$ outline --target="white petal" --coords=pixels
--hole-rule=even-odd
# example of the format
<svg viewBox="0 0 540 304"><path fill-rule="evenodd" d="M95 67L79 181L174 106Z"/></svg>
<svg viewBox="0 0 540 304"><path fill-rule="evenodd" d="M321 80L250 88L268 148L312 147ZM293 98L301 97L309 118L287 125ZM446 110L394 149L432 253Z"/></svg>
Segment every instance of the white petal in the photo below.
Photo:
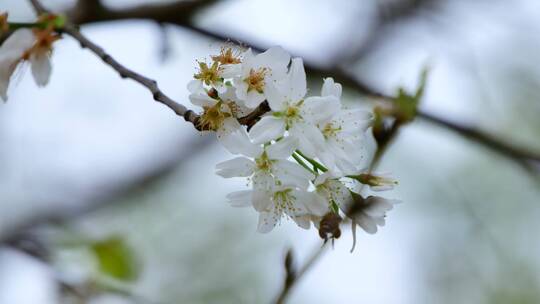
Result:
<svg viewBox="0 0 540 304"><path fill-rule="evenodd" d="M345 132L358 133L365 132L372 123L373 119L373 115L369 112L361 109L348 109L342 111L337 115L336 120L341 122L340 126L341 125Z"/></svg>
<svg viewBox="0 0 540 304"><path fill-rule="evenodd" d="M315 158L318 151L324 149L324 137L321 132L318 128L311 124L303 123L295 123L289 131L290 135L298 139L299 143L299 150L309 157L311 158Z"/></svg>
<svg viewBox="0 0 540 304"><path fill-rule="evenodd" d="M253 191L249 190L246 190L242 191L238 191L230 193L226 196L229 201L230 205L234 207L247 207L252 205L252 195Z"/></svg>
<svg viewBox="0 0 540 304"><path fill-rule="evenodd" d="M230 78L237 77L241 75L242 69L241 64L226 64L220 66L222 69L221 76L225 78Z"/></svg>
<svg viewBox="0 0 540 304"><path fill-rule="evenodd" d="M9 36L6 40L0 47L0 98L7 101L7 91L10 83L10 79L22 57L25 51L32 47L35 41L35 37L31 30L27 29L19 29Z"/></svg>
<svg viewBox="0 0 540 304"><path fill-rule="evenodd" d="M224 94L227 90L228 87L222 82L218 82L213 84L213 88L220 94L218 95Z"/></svg>
<svg viewBox="0 0 540 304"><path fill-rule="evenodd" d="M293 221L300 227L307 230L308 229L312 226L311 225L310 216L306 215L302 215L304 216L298 216L292 217Z"/></svg>
<svg viewBox="0 0 540 304"><path fill-rule="evenodd" d="M249 134L254 143L260 144L265 143L280 137L284 135L285 129L285 122L281 119L269 115L261 118L250 130Z"/></svg>
<svg viewBox="0 0 540 304"><path fill-rule="evenodd" d="M270 212L261 212L259 215L259 219L257 231L261 233L267 233L271 231L276 225L278 220L276 215Z"/></svg>
<svg viewBox="0 0 540 304"><path fill-rule="evenodd" d="M359 226L365 231L370 234L375 234L378 230L376 222L370 217L362 213L359 213L355 218L356 221Z"/></svg>
<svg viewBox="0 0 540 304"><path fill-rule="evenodd" d="M353 203L353 199L351 194L348 188L341 182L336 180L337 181L330 181L329 185L331 190L333 194L332 197L337 204L340 205L349 206Z"/></svg>
<svg viewBox="0 0 540 304"><path fill-rule="evenodd" d="M206 92L202 92L204 93L193 93L189 95L189 98L192 104L202 107L210 107L215 105L217 101L206 94Z"/></svg>
<svg viewBox="0 0 540 304"><path fill-rule="evenodd" d="M204 93L203 84L202 80L194 79L190 81L187 86L189 92L192 93Z"/></svg>
<svg viewBox="0 0 540 304"><path fill-rule="evenodd" d="M304 196L300 198L307 209L310 213L311 214L318 216L324 216L328 211L329 202L323 197L312 192L307 192Z"/></svg>
<svg viewBox="0 0 540 304"><path fill-rule="evenodd" d="M335 178L335 176L331 173L333 172L326 171L328 172L324 172L324 173L317 176L314 182L314 185L317 186L325 183L327 180Z"/></svg>
<svg viewBox="0 0 540 304"><path fill-rule="evenodd" d="M266 148L267 156L271 159L286 159L290 157L294 151L298 146L298 139L294 137L289 136L282 139L273 144Z"/></svg>
<svg viewBox="0 0 540 304"><path fill-rule="evenodd" d="M300 58L293 58L292 61L288 76L284 83L283 87L287 96L291 101L295 102L299 101L305 97L307 89L306 76L302 59Z"/></svg>
<svg viewBox="0 0 540 304"><path fill-rule="evenodd" d="M230 153L235 154L241 154L250 157L254 158L260 155L263 151L261 145L253 144L250 140L244 127L240 126L237 120L233 118L226 118L222 127L223 128L218 129L216 133L219 141Z"/></svg>
<svg viewBox="0 0 540 304"><path fill-rule="evenodd" d="M265 86L265 96L272 111L279 112L283 111L287 108L288 104L287 102L288 100L287 95L280 91L280 89L273 83L267 83Z"/></svg>
<svg viewBox="0 0 540 304"><path fill-rule="evenodd" d="M381 197L374 196L370 196L364 201L367 205L363 210L363 212L372 217L377 217L384 216L386 212L392 210L393 206L392 202Z"/></svg>
<svg viewBox="0 0 540 304"><path fill-rule="evenodd" d="M272 193L268 191L260 190L254 190L253 193L252 200L254 209L260 212L266 212L272 209L272 202L271 197Z"/></svg>
<svg viewBox="0 0 540 304"><path fill-rule="evenodd" d="M341 84L337 83L334 82L333 78L329 77L331 78L325 78L324 81L321 92L322 97L323 96L334 96L338 98L338 99L341 98L342 92L342 88Z"/></svg>
<svg viewBox="0 0 540 304"><path fill-rule="evenodd" d="M224 120L220 128L216 132L218 140L222 141L221 140L236 133L238 133L236 132L243 129L243 128L237 120L231 117L225 119Z"/></svg>
<svg viewBox="0 0 540 304"><path fill-rule="evenodd" d="M35 41L35 37L32 30L25 28L17 30L11 35L5 41L0 48L0 53L7 51L11 51L22 54L23 53L32 47Z"/></svg>
<svg viewBox="0 0 540 304"><path fill-rule="evenodd" d="M243 58L243 62L247 62L245 61L252 59L254 56L252 51L251 48L248 48L247 50L242 53L241 57Z"/></svg>
<svg viewBox="0 0 540 304"><path fill-rule="evenodd" d="M7 99L7 92L9 85L11 77L18 63L18 56L12 56L13 52L8 53L0 53L0 96L5 102Z"/></svg>
<svg viewBox="0 0 540 304"><path fill-rule="evenodd" d="M221 176L225 178L238 177L247 177L252 175L254 170L255 164L252 160L244 157L238 157L233 159L216 164L216 174Z"/></svg>
<svg viewBox="0 0 540 304"><path fill-rule="evenodd" d="M40 53L35 54L30 57L31 65L31 69L33 77L37 85L41 87L46 85L49 81L51 73L52 68L49 57L47 53L40 52Z"/></svg>
<svg viewBox="0 0 540 304"><path fill-rule="evenodd" d="M269 72L268 77L274 80L277 80L285 77L290 59L290 55L282 48L278 46L275 46L262 53L255 56L253 64L255 69L262 68L270 68Z"/></svg>
<svg viewBox="0 0 540 304"><path fill-rule="evenodd" d="M314 97L307 97L302 107L302 116L308 121L315 124L328 121L340 111L341 105L338 99L332 96L324 97Z"/></svg>
<svg viewBox="0 0 540 304"><path fill-rule="evenodd" d="M244 104L248 107L252 109L256 108L258 106L265 100L265 96L262 94L254 90L248 91L245 97Z"/></svg>
<svg viewBox="0 0 540 304"><path fill-rule="evenodd" d="M386 191L394 189L394 184L384 184L386 185L375 186L371 186L370 188L371 190L379 192Z"/></svg>
<svg viewBox="0 0 540 304"><path fill-rule="evenodd" d="M270 193L273 191L275 182L274 177L267 172L258 170L254 174L251 179L252 184L254 190L261 191L268 193Z"/></svg>
<svg viewBox="0 0 540 304"><path fill-rule="evenodd" d="M276 177L276 179L280 182L285 186L294 186L299 188L305 190L309 187L310 180L314 178L313 174L298 164L290 161L284 160L277 160L273 165L273 169L272 171Z"/></svg>
<svg viewBox="0 0 540 304"><path fill-rule="evenodd" d="M233 79L233 84L236 90L236 97L240 100L245 101L247 97L247 93L248 85L244 82L242 77L237 77Z"/></svg>

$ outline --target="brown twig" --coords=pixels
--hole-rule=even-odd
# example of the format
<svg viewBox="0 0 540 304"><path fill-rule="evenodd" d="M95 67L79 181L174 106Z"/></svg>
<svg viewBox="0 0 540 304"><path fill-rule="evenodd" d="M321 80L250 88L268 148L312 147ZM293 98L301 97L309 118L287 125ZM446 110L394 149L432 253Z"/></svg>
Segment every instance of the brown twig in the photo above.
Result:
<svg viewBox="0 0 540 304"><path fill-rule="evenodd" d="M152 94L154 100L163 104L171 109L178 115L184 118L187 122L191 122L197 129L200 129L198 123L199 117L198 115L181 104L176 102L160 90L156 81L140 74L124 66L111 56L102 48L90 40L79 31L76 27L69 23L68 23L63 27L62 32L66 33L78 41L82 48L87 48L100 58L108 65L114 69L123 78L127 78L131 79L147 88ZM39 0L30 0L37 14L49 13L49 11L43 6ZM79 1L79 3L90 3L87 1ZM91 2L95 4L100 2Z"/></svg>
<svg viewBox="0 0 540 304"><path fill-rule="evenodd" d="M293 288L298 282L315 264L319 259L325 251L328 246L328 242L324 242L322 246L317 246L309 258L303 266L296 272L292 266L286 261L292 259L292 251L288 251L285 261L285 266L286 274L283 286L274 303L277 304L283 304Z"/></svg>
<svg viewBox="0 0 540 304"><path fill-rule="evenodd" d="M117 71L121 78L128 78L133 80L147 88L152 94L154 100L163 104L171 109L178 115L182 117L187 121L192 123L197 129L200 129L198 124L199 116L184 106L174 101L159 89L156 81L137 73L121 64L115 59L108 54L100 47L91 41L82 34L74 27L68 24L64 27L63 31L71 36L80 43L81 47L89 49L107 64Z"/></svg>

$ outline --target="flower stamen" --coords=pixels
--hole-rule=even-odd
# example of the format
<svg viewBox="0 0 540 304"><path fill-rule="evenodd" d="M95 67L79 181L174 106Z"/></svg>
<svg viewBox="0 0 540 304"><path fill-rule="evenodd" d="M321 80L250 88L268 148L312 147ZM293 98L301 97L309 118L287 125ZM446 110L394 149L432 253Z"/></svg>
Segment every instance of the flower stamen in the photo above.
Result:
<svg viewBox="0 0 540 304"><path fill-rule="evenodd" d="M201 128L204 130L210 130L214 131L218 130L222 126L225 119L231 116L231 114L226 112L222 110L222 102L217 102L214 106L208 107L204 107L204 112L201 114L200 121Z"/></svg>
<svg viewBox="0 0 540 304"><path fill-rule="evenodd" d="M215 56L211 56L211 57L213 61L223 65L224 64L236 64L241 63L240 53L239 51L235 51L230 47L221 47L220 54Z"/></svg>
<svg viewBox="0 0 540 304"><path fill-rule="evenodd" d="M267 68L261 68L257 70L251 69L248 77L244 79L244 82L246 82L248 86L247 92L255 90L256 91L261 94L264 93L265 82L264 81L266 74L268 70Z"/></svg>
<svg viewBox="0 0 540 304"><path fill-rule="evenodd" d="M194 78L203 82L207 85L210 85L214 83L220 82L222 81L221 74L221 70L218 62L213 62L212 66L208 66L208 64L204 62L198 62L199 66L199 73L195 74Z"/></svg>

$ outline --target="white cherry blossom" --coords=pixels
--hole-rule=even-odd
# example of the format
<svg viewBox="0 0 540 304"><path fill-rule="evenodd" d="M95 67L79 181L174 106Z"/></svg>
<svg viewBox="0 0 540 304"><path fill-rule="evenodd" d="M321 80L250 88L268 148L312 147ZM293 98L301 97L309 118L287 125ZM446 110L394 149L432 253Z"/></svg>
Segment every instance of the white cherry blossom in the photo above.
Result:
<svg viewBox="0 0 540 304"><path fill-rule="evenodd" d="M227 196L232 206L243 207L252 205L255 210L259 212L259 219L257 231L263 233L268 233L277 225L284 216L292 219L300 228L309 229L311 225L308 215L322 216L327 210L327 205L321 198L313 193L302 190L286 185L274 187L269 191L262 191L252 190L233 192Z"/></svg>
<svg viewBox="0 0 540 304"><path fill-rule="evenodd" d="M290 55L284 51L281 47L273 47L260 54L254 55L249 48L243 55L243 60L241 66L240 75L234 78L234 84L238 98L244 101L244 104L251 109L255 108L267 98L267 91L269 84L273 83L285 77L287 72L287 67L290 61Z"/></svg>
<svg viewBox="0 0 540 304"><path fill-rule="evenodd" d="M302 59L298 58L293 58L291 65L290 70L286 78L274 85L268 86L267 99L272 112L262 117L260 121L250 130L250 137L257 143L264 143L279 137L287 130L290 136L297 138L299 142L299 146L303 153L310 157L315 157L317 149L322 149L324 142L324 138L322 133L313 122L327 119L332 116L339 110L339 103L335 103L335 97L311 97L305 98L307 90L306 85L306 77L303 64Z"/></svg>
<svg viewBox="0 0 540 304"><path fill-rule="evenodd" d="M203 130L212 131L216 132L217 138L224 147L234 154L238 154L242 151L237 149L250 140L244 127L239 124L237 114L239 108L234 101L227 99L223 99L218 97L214 98L209 95L203 87L198 91L189 95L189 97L192 103L203 108L203 112L200 116L199 124ZM228 96L225 92L224 96Z"/></svg>
<svg viewBox="0 0 540 304"><path fill-rule="evenodd" d="M42 30L36 29L32 30L24 28L16 31L4 42L0 48L0 98L7 101L7 92L11 77L19 64L25 61L30 63L32 74L35 81L38 86L45 86L49 81L51 70L50 56L52 51L52 44L58 39L58 35L49 30Z"/></svg>
<svg viewBox="0 0 540 304"><path fill-rule="evenodd" d="M347 215L353 219L353 221L365 231L370 234L374 234L378 231L378 226L384 226L386 214L388 211L392 210L394 205L401 202L399 200L391 199L387 199L377 196L370 196L364 199L356 199L352 205L345 204L340 206Z"/></svg>
<svg viewBox="0 0 540 304"><path fill-rule="evenodd" d="M316 193L326 200L329 206L332 202L339 206L347 206L351 205L353 199L350 191L345 184L338 179L330 172L326 172L320 175L315 179L314 184L316 188Z"/></svg>
<svg viewBox="0 0 540 304"><path fill-rule="evenodd" d="M396 201L372 196L365 199L359 194L362 189L356 186L363 184L371 186L372 190L380 190L394 186L393 180L378 175L362 173L361 167L365 166L366 150L366 132L371 123L372 115L364 110L344 108L341 102L342 87L331 78L325 78L320 95L307 97L306 75L301 58L291 58L283 49L276 47L255 56L249 49L242 54L233 53L232 49L222 49L219 56L212 56L213 66L201 65L201 73L188 86L192 103L203 108L199 122L202 129L216 132L220 143L230 152L241 156L216 164L216 173L224 178L241 177L247 178L251 189L233 192L226 197L233 207L253 207L259 214L258 232L265 233L271 231L284 217L293 219L298 226L308 229L312 221L317 228L323 216L334 211L338 217L344 214L369 233L375 233L378 226L384 225L386 212L390 210ZM248 115L265 99L271 110L262 116L249 131L239 123L239 119ZM349 187L356 187L358 193L352 191Z"/></svg>
<svg viewBox="0 0 540 304"><path fill-rule="evenodd" d="M297 145L296 138L287 137L273 144L264 147L254 144L248 144L238 145L241 149L240 153L254 158L253 160L246 157L239 157L220 163L216 167L216 173L221 176L226 178L235 177L249 177L255 190L268 191L274 186L289 185L305 190L310 186L310 180L314 178L313 174L297 164L287 160L291 156Z"/></svg>
<svg viewBox="0 0 540 304"><path fill-rule="evenodd" d="M332 171L347 174L357 169L362 166L367 157L367 151L364 139L366 132L372 121L372 116L369 112L359 109L342 109L340 100L342 88L340 84L334 82L332 78L325 78L321 93L322 96L335 98L334 102L340 105L340 110L334 113L334 115L325 117L315 123L323 135L324 139L324 143L322 148L317 150L316 156Z"/></svg>

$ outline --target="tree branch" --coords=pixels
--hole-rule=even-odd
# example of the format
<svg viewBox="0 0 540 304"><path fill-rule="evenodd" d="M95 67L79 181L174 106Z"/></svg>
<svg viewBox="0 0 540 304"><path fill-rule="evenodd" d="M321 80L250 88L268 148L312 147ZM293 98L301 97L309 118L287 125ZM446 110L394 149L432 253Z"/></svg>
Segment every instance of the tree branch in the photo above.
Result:
<svg viewBox="0 0 540 304"><path fill-rule="evenodd" d="M147 5L124 10L115 10L104 8L100 11L85 10L82 15L73 20L80 24L87 23L125 19L147 19L162 22L166 22L182 26L193 31L211 38L222 41L242 41L242 39L238 39L209 30L198 27L189 22L189 18L185 19L185 12L182 14L175 14L170 11L167 12L172 6L160 4L161 5ZM417 112L418 117L441 127L446 128L485 147L490 149L495 152L516 162L526 168L531 169L531 163L540 163L540 153L528 151L527 149L519 148L471 127L464 126L447 120L421 110ZM388 102L393 102L394 98L386 94L382 93L356 78L348 72L338 67L331 68L327 67L320 67L305 61L306 72L313 77L331 77L341 84L354 90L363 95ZM263 51L265 47L250 43L243 43L258 51ZM262 108L255 111L261 112Z"/></svg>
<svg viewBox="0 0 540 304"><path fill-rule="evenodd" d="M292 265L292 251L288 250L285 260L285 265L286 275L284 281L283 286L276 299L274 303L277 304L283 304L295 285L300 281L303 277L316 263L325 251L328 246L328 242L324 242L322 246L317 246L317 247L303 266L298 270L300 271L295 271Z"/></svg>
<svg viewBox="0 0 540 304"><path fill-rule="evenodd" d="M74 8L70 10L67 14L71 21L77 24L81 24L90 22L99 21L130 19L147 19L146 16L153 16L150 19L163 23L190 24L196 13L212 4L219 2L219 0L183 0L170 3L160 4L146 4L130 8L119 10L109 9L102 4L100 0L79 0Z"/></svg>
<svg viewBox="0 0 540 304"><path fill-rule="evenodd" d="M71 36L79 42L83 48L87 48L90 50L100 58L107 64L117 71L121 78L128 78L133 80L147 88L152 94L154 100L163 104L171 109L179 116L183 117L187 122L191 122L197 129L201 129L198 125L199 116L184 106L174 101L159 89L156 81L137 73L121 64L115 59L108 54L100 47L88 39L74 27L69 24L65 26L63 31Z"/></svg>

